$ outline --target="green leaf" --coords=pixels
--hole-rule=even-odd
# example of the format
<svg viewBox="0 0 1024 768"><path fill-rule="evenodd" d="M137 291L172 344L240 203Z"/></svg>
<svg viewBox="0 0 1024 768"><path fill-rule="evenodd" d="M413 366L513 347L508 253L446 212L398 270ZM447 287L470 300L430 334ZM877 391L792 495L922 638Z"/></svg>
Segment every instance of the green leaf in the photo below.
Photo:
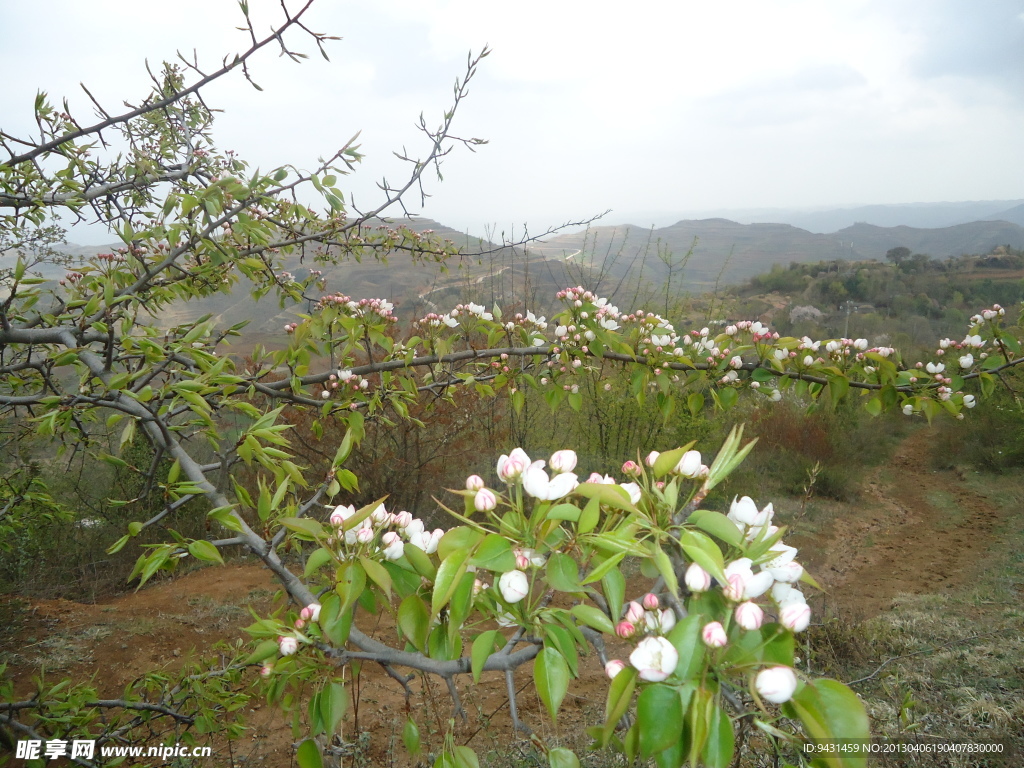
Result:
<svg viewBox="0 0 1024 768"><path fill-rule="evenodd" d="M605 742L607 740L623 715L629 708L636 685L637 673L634 668L627 666L611 681L606 702L605 721L603 730Z"/></svg>
<svg viewBox="0 0 1024 768"><path fill-rule="evenodd" d="M708 716L707 729L707 736L701 753L704 765L708 768L728 768L732 760L735 747L733 725L726 711L720 707L714 706L712 701L712 709Z"/></svg>
<svg viewBox="0 0 1024 768"><path fill-rule="evenodd" d="M489 630L482 633L475 638L472 644L471 651L471 671L475 683L479 683L480 676L483 670L483 667L487 659L495 650L499 639L504 639L498 630Z"/></svg>
<svg viewBox="0 0 1024 768"><path fill-rule="evenodd" d="M624 576L619 569L613 568L601 578L602 587L611 615L617 617L621 615L624 603L625 589L626 585Z"/></svg>
<svg viewBox="0 0 1024 768"><path fill-rule="evenodd" d="M576 505L567 503L562 503L555 506L548 510L546 515L546 519L553 520L565 520L575 522L579 520L582 511Z"/></svg>
<svg viewBox="0 0 1024 768"><path fill-rule="evenodd" d="M692 678L702 669L705 646L701 639L701 631L705 621L703 615L692 613L678 622L666 636L678 652L679 660L674 674L685 680Z"/></svg>
<svg viewBox="0 0 1024 768"><path fill-rule="evenodd" d="M503 573L515 569L516 561L511 549L511 544L505 537L497 534L488 534L480 541L470 562L475 567L499 573Z"/></svg>
<svg viewBox="0 0 1024 768"><path fill-rule="evenodd" d="M249 657L243 663L247 665L259 663L279 653L279 646L277 640L273 639L267 639L260 643Z"/></svg>
<svg viewBox="0 0 1024 768"><path fill-rule="evenodd" d="M724 562L722 552L714 542L704 534L689 530L683 530L680 539L680 544L687 555L723 585L727 580L724 574Z"/></svg>
<svg viewBox="0 0 1024 768"><path fill-rule="evenodd" d="M560 553L554 553L549 558L545 568L546 579L549 585L557 591L568 592L575 592L581 589L578 577L578 567L575 559L568 554Z"/></svg>
<svg viewBox="0 0 1024 768"><path fill-rule="evenodd" d="M604 579L606 575L613 572L616 567L625 557L625 552L618 552L609 556L584 578L582 582L584 585Z"/></svg>
<svg viewBox="0 0 1024 768"><path fill-rule="evenodd" d="M826 679L819 679L801 686L784 709L793 709L803 724L808 735L817 741L838 739L865 740L870 737L868 719L863 704L854 692L839 682ZM831 768L849 768L863 766L863 758L845 754L840 752L824 757L823 762Z"/></svg>
<svg viewBox="0 0 1024 768"><path fill-rule="evenodd" d="M705 532L732 546L739 547L742 542L742 536L734 523L729 520L726 516L719 512L708 510L697 510L688 517L688 522Z"/></svg>
<svg viewBox="0 0 1024 768"><path fill-rule="evenodd" d="M223 564L223 559L218 549L210 542L203 540L195 540L188 545L188 550L191 555L197 559L205 561L216 562Z"/></svg>
<svg viewBox="0 0 1024 768"><path fill-rule="evenodd" d="M661 577L665 580L666 586L672 595L678 595L679 589L678 580L670 558L661 547L659 543L654 544L653 559Z"/></svg>
<svg viewBox="0 0 1024 768"><path fill-rule="evenodd" d="M438 544L437 551L438 558L443 561L453 553L462 550L471 550L482 537L480 532L466 526L458 526L448 530L442 537Z"/></svg>
<svg viewBox="0 0 1024 768"><path fill-rule="evenodd" d="M417 595L409 595L400 605L398 612L398 624L406 638L420 651L424 650L430 625L430 616L423 600Z"/></svg>
<svg viewBox="0 0 1024 768"><path fill-rule="evenodd" d="M597 499L600 503L612 508L626 511L637 512L635 506L631 503L628 492L619 486L600 483L582 483L572 493L591 499Z"/></svg>
<svg viewBox="0 0 1024 768"><path fill-rule="evenodd" d="M407 752L410 756L415 756L419 754L421 750L420 732L414 720L410 716L407 720L403 728L402 738Z"/></svg>
<svg viewBox="0 0 1024 768"><path fill-rule="evenodd" d="M695 441L692 441L684 446L661 453L656 460L652 469L655 477L660 478L672 471L678 464L683 455L693 447Z"/></svg>
<svg viewBox="0 0 1024 768"><path fill-rule="evenodd" d="M614 632L614 626L611 620L603 611L592 605L581 604L572 607L569 612L580 622L600 632L609 634Z"/></svg>
<svg viewBox="0 0 1024 768"><path fill-rule="evenodd" d="M656 684L646 686L639 695L637 703L637 724L639 728L639 743L642 757L645 759L671 746L681 738L683 727L683 712L681 699L676 688L665 685Z"/></svg>
<svg viewBox="0 0 1024 768"><path fill-rule="evenodd" d="M437 569L434 565L429 556L416 546L407 543L404 547L404 556L417 573L426 578L432 580L436 577Z"/></svg>
<svg viewBox="0 0 1024 768"><path fill-rule="evenodd" d="M320 716L327 736L333 736L347 708L348 700L344 685L332 681L321 693L320 702Z"/></svg>
<svg viewBox="0 0 1024 768"><path fill-rule="evenodd" d="M553 648L544 648L538 654L534 662L534 673L535 683L538 694L548 710L553 720L557 719L557 713L567 691L570 677L568 666L563 656Z"/></svg>
<svg viewBox="0 0 1024 768"><path fill-rule="evenodd" d="M558 747L548 751L549 768L580 768L580 761L574 752L565 748Z"/></svg>
<svg viewBox="0 0 1024 768"><path fill-rule="evenodd" d="M311 553L306 562L303 575L307 578L319 569L324 565L333 560L333 556L331 551L325 548L319 548Z"/></svg>
<svg viewBox="0 0 1024 768"><path fill-rule="evenodd" d="M369 578L383 590L389 599L391 595L392 583L390 575L383 565L376 561L366 557L360 556L359 560Z"/></svg>
<svg viewBox="0 0 1024 768"><path fill-rule="evenodd" d="M440 611L449 601L468 565L469 550L462 549L454 551L443 560L438 568L434 581L431 608L431 618L436 617Z"/></svg>
<svg viewBox="0 0 1024 768"><path fill-rule="evenodd" d="M311 739L307 739L300 744L296 753L296 758L299 768L323 768L323 763L321 754L315 741Z"/></svg>

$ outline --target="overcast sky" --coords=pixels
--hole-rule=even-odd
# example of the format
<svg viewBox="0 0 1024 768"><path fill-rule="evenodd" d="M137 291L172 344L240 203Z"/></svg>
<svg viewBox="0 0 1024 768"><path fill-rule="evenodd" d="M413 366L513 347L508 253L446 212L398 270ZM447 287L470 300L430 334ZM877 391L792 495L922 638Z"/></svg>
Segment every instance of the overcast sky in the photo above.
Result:
<svg viewBox="0 0 1024 768"><path fill-rule="evenodd" d="M665 2L410 0L355 3L317 0L306 17L310 28L344 38L330 45L330 64L299 34L291 44L314 56L301 66L266 53L252 65L262 93L234 75L209 90L208 103L226 110L216 126L216 140L264 169L287 163L308 168L358 131L368 158L349 185L361 207L374 204L373 183L383 175L398 180L390 150L426 151L413 125L422 111L431 125L439 123L470 49L493 48L457 118L456 133L490 140L474 154L458 150L444 163L445 183L430 180L424 215L479 235L529 224L532 231L613 208L605 223L664 224L697 212L768 207L835 207L863 204L1024 198L1024 0L738 0ZM110 111L146 93L145 65L194 49L211 68L225 54L245 49L247 38L235 29L241 15L232 0L36 0L0 3L0 125L9 132L30 130L32 102L37 88L69 99L83 121L90 109L77 83L84 82ZM281 20L277 3L250 0L258 32Z"/></svg>

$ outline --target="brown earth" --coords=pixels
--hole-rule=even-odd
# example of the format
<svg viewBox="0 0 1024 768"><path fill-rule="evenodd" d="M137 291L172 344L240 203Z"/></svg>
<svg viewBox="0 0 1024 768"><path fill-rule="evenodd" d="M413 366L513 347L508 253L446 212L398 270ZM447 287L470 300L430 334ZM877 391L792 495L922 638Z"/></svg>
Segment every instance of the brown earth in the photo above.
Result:
<svg viewBox="0 0 1024 768"><path fill-rule="evenodd" d="M868 479L859 512L811 539L800 542L804 561L823 586L827 603L854 617L867 617L886 610L900 593L922 594L956 587L968 581L993 534L998 514L955 473L932 472L928 465L930 431L921 428L900 444L889 462ZM32 677L46 664L51 677L92 678L100 696L117 697L130 682L155 669L172 672L194 654L206 654L218 640L234 643L250 620L244 605L266 614L273 608L274 583L266 570L255 564L208 568L91 606L63 600L33 600L7 661L19 695L31 696ZM413 678L408 702L400 685L376 666L365 665L355 682L360 703L341 727L349 749L371 766L389 766L404 762L400 731L410 711L419 723L425 750L437 750L453 711L444 684ZM466 679L459 687L468 719L457 727L457 743L470 745L482 755L510 758L525 742L511 732L503 678L486 674L478 687ZM202 765L293 765L293 737L285 715L256 696L246 708L247 733L232 744L215 743L215 756ZM600 720L608 684L594 654L580 660L580 675L562 706L558 724L543 735L572 736ZM532 725L546 721L527 666L515 674L520 716ZM384 640L394 639L394 621L385 614L378 616L372 633ZM949 505L935 505L940 498L953 499L960 514L950 514ZM352 735L368 731L370 738L354 739ZM257 682L253 672L246 683Z"/></svg>

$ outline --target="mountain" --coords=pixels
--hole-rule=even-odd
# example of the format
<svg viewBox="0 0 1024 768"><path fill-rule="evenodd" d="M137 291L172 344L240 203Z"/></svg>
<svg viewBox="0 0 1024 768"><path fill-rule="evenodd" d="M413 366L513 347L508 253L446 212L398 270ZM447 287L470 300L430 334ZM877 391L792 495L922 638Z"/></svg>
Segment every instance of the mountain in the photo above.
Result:
<svg viewBox="0 0 1024 768"><path fill-rule="evenodd" d="M833 233L858 223L867 223L882 227L906 226L920 228L943 228L979 220L1001 219L1000 212L1024 202L1020 200L980 201L873 205L809 212L779 212L777 220L817 233Z"/></svg>
<svg viewBox="0 0 1024 768"><path fill-rule="evenodd" d="M884 259L887 251L893 247L906 246L916 253L924 253L934 258L942 258L967 254L983 254L991 252L998 245L1008 245L1015 249L1024 248L1024 228L1017 224L1000 221L977 221L944 228L924 229L905 226L883 227L860 223L834 233L833 237L840 238L851 243L851 249L865 259Z"/></svg>
<svg viewBox="0 0 1024 768"><path fill-rule="evenodd" d="M986 220L998 220L1010 222L1024 227L1024 203L986 217Z"/></svg>

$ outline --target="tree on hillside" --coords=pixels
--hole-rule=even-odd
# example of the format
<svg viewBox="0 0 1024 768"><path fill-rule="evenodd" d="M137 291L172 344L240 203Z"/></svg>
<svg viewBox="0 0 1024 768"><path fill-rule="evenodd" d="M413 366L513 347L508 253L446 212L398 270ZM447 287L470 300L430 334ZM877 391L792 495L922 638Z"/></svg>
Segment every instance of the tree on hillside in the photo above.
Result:
<svg viewBox="0 0 1024 768"><path fill-rule="evenodd" d="M621 311L582 285L558 293L564 308L551 322L528 311L509 316L469 302L424 316L407 339L395 334L393 306L383 299L322 292L316 273L298 280L282 267L289 253L320 262L385 256L442 261L458 251L451 243L377 218L421 191L424 178L454 146L483 143L452 134L453 120L486 51L469 60L437 128L420 123L427 145L401 184L383 184L383 200L371 210L355 211L339 183L361 159L356 145L346 143L310 172L286 166L263 174L211 141L213 113L201 96L208 83L235 73L251 79L254 57L267 47L298 58L292 39L302 35L321 51L330 38L304 26L309 2L261 39L246 18L251 46L211 71L194 62L164 66L147 97L121 114L97 105L97 122L84 123L40 94L35 105L38 136L0 135L0 245L8 255L0 313L0 403L9 439L34 434L138 476L141 498L155 489L164 502L130 525L110 551L132 546L146 530L166 531L140 553L133 575L143 583L187 558L218 563L222 550L246 549L277 577L296 609L261 619L249 628L257 647L224 666L114 700L98 700L81 687L12 702L13 690L0 686L0 726L19 741L91 733L104 742L159 718L205 730L217 728L241 696L232 685L247 665L261 664L272 701L286 701L307 681L314 691L307 724L321 742L304 741L297 756L302 767L318 765L345 710L344 666L376 662L404 688L418 671L445 681L456 714L463 714L456 681L492 669L505 675L515 727L531 730L517 712L513 674L533 662L537 693L555 718L584 648L592 646L612 677L606 723L591 732L597 743L674 766L688 760L726 766L734 749L734 728L749 729L753 718L794 718L816 737L867 735L867 719L855 695L839 684L794 672L794 633L806 628L810 612L795 582L806 577L766 509L740 499L725 515L700 509L701 501L751 450L735 432L709 466L689 445L623 465L624 482L600 475L579 483L571 449L550 457L551 474L519 449L497 460L498 490L474 474L449 505L453 529L426 532L421 521L376 502L358 510L343 502L359 483L345 463L369 421L405 416L418 397L445 397L453 387L470 387L483 397L504 390L515 407L533 387L553 406L580 408L595 359L622 370L633 397L651 397L670 418L673 390L686 389L688 410L735 405L742 391L776 401L788 393L835 402L857 391L872 414L900 406L907 413L962 415L1003 369L1019 364L1019 343L1000 306L977 315L964 342L945 342L961 359L906 365L895 350L853 340L782 339L756 321L682 333L655 313ZM260 300L311 306L279 352L258 351L244 368L224 352L225 342L243 331L202 318L166 328L159 321L170 309L198 298L244 289ZM40 263L62 259L58 212L105 223L122 243L115 251L72 264L56 285L37 275ZM297 463L283 409L307 412L311 429L335 450L329 472L313 478ZM180 535L175 518L192 499L203 503L213 533L208 540ZM630 602L619 565L628 557L649 561L650 594ZM394 611L399 632L388 644L367 634L360 620L380 610ZM0 526L43 489L23 483L0 503ZM475 766L473 753L446 736L438 765ZM604 636L633 643L629 664L606 657ZM578 765L573 753L540 743L554 768ZM626 735L616 729L637 694L638 716ZM129 463L127 448L145 442L148 460ZM308 187L321 195L323 210L300 203ZM405 741L414 753L420 741L412 720ZM105 141L116 134L125 153L107 151ZM94 713L114 710L125 718L97 720ZM490 619L507 628L476 631ZM577 604L559 608L556 591Z"/></svg>
<svg viewBox="0 0 1024 768"><path fill-rule="evenodd" d="M911 250L904 246L898 246L888 250L886 254L886 259L891 262L898 265L911 256Z"/></svg>

